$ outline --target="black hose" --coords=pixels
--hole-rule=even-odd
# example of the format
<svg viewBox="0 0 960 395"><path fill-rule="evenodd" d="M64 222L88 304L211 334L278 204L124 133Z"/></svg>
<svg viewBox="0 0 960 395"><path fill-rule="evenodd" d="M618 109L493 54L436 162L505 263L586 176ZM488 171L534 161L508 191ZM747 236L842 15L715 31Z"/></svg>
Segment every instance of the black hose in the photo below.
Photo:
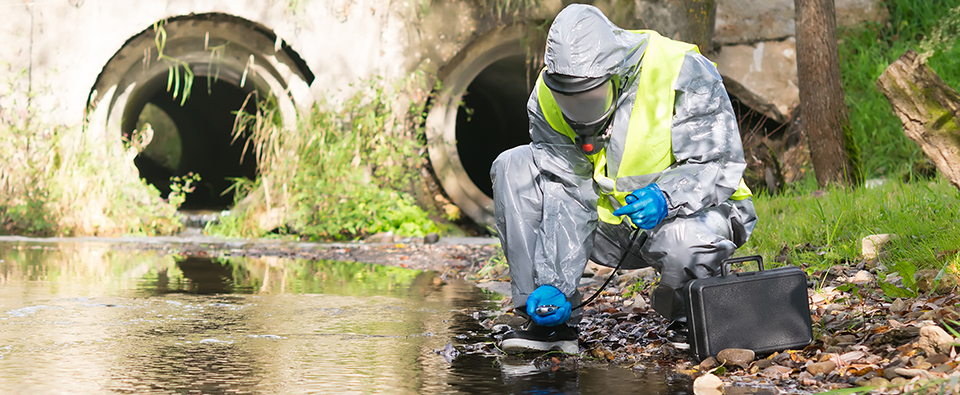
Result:
<svg viewBox="0 0 960 395"><path fill-rule="evenodd" d="M570 311L574 311L583 307L593 301L607 286L620 268L625 259L635 243L642 230L638 227L633 233L631 237L630 242L622 254L617 265L604 283L591 297L574 308Z"/></svg>

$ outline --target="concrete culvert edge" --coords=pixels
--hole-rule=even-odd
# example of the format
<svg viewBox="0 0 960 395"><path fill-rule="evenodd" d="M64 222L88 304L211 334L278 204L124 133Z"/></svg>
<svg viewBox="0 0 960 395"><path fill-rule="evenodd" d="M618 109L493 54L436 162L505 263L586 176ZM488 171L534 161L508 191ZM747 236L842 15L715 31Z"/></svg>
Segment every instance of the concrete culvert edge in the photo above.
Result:
<svg viewBox="0 0 960 395"><path fill-rule="evenodd" d="M148 122L152 129L144 151L134 159L142 178L157 188L164 198L170 191L170 177L199 174L201 178L194 192L187 195L182 209L224 210L233 204L234 196L228 190L234 178L256 179L258 168L255 156L242 138L233 140L233 129L238 109L250 114L256 111L256 99L273 97L285 128L294 130L297 110L310 106L313 102L308 86L315 76L294 51L267 28L251 21L224 14L212 13L170 18L146 29L126 42L103 68L89 96L87 118L92 122L103 122L91 131L102 127L106 135L117 134L129 138L136 131L142 132ZM188 67L192 77L192 87L187 98L183 97ZM175 70L176 81L171 85L170 73ZM157 41L160 28L166 36Z"/></svg>
<svg viewBox="0 0 960 395"><path fill-rule="evenodd" d="M490 166L499 153L515 146L528 143L526 101L536 76L536 72L530 73L526 61L527 54L522 43L524 32L522 26L514 25L492 31L480 37L461 51L439 74L441 84L426 119L426 132L429 155L436 175L448 196L468 216L480 225L490 225L493 221L492 189L489 177Z"/></svg>

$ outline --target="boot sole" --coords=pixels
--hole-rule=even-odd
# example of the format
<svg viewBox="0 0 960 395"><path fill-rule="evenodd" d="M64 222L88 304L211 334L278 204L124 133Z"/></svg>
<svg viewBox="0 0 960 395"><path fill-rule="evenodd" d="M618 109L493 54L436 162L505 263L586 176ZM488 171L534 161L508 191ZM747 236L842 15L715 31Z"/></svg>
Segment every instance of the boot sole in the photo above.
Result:
<svg viewBox="0 0 960 395"><path fill-rule="evenodd" d="M508 354L514 354L526 352L543 352L556 350L571 354L575 354L579 353L578 342L573 340L549 342L537 341L515 338L502 340L501 349Z"/></svg>

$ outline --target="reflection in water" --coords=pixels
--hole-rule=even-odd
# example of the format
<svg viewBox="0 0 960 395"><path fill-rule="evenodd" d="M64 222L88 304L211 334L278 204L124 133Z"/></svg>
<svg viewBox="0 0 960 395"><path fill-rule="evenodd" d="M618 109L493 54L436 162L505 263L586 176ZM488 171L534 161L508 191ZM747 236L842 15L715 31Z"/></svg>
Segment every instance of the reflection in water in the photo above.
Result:
<svg viewBox="0 0 960 395"><path fill-rule="evenodd" d="M207 258L202 258L189 256L177 261L177 267L185 278L189 280L189 286L186 291L190 293L201 294L206 294L229 293L232 289L233 284L232 273L230 265L217 262ZM159 288L164 281L168 281L166 271L158 273L157 284L159 293L163 291Z"/></svg>
<svg viewBox="0 0 960 395"><path fill-rule="evenodd" d="M585 367L556 370L538 368L527 361L467 353L448 362L438 351L451 342L456 346L486 342L485 331L470 314L495 308L490 295L464 282L444 282L434 273L385 266L333 261L303 261L274 258L248 259L212 259L121 249L109 244L75 243L48 244L0 243L0 380L3 392L24 393L501 393L595 393L605 389L648 389L647 393L683 393L690 385L672 385L655 375L639 376L626 369Z"/></svg>

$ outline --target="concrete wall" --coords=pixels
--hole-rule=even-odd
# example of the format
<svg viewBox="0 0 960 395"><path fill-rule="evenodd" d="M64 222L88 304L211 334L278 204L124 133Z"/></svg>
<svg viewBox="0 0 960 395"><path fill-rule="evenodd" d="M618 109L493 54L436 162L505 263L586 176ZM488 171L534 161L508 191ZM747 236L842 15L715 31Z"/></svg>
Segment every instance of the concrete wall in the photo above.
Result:
<svg viewBox="0 0 960 395"><path fill-rule="evenodd" d="M0 37L5 43L0 49L0 79L13 85L12 92L3 92L3 108L18 107L11 103L14 97L25 97L28 91L33 92L32 105L47 121L69 125L79 123L89 95L102 69L127 41L148 29L160 20L193 14L220 13L251 21L273 32L304 60L316 77L310 87L311 96L341 98L355 90L350 85L376 75L391 80L404 78L417 69L436 73L470 41L510 20L497 20L489 10L479 9L479 1L297 0L277 1L251 0L46 0L33 2L8 2L2 5L6 21L0 29ZM662 1L638 1L635 6L626 8L603 4L619 23L676 31L675 24ZM560 0L546 0L528 16L533 19L551 18L563 5ZM645 15L654 21L635 23Z"/></svg>
<svg viewBox="0 0 960 395"><path fill-rule="evenodd" d="M532 33L555 15L567 1L545 0L522 14L495 15L492 0L49 0L2 3L5 19L0 34L0 119L15 120L35 113L41 122L75 127L90 119L86 132L116 137L133 129L136 116L164 90L169 64L158 60L153 24L166 19L167 45L164 53L187 61L198 74L213 74L236 87L236 96L267 90L279 97L284 118L291 126L297 109L322 101L334 104L353 95L373 76L390 83L403 81L416 74L439 80L444 86L427 121L428 153L445 194L478 223L490 222L490 201L484 185L485 172L500 149L522 143L511 136L490 145L478 156L461 155L457 142L470 141L475 130L490 128L524 136L526 118L522 107L511 103L522 103L530 86L524 61L543 49ZM792 55L792 0L717 0L717 16L713 47L706 51L718 64L729 85L737 88L747 104L779 120L795 105L796 63ZM625 1L598 0L594 3L622 27L655 29L670 37L693 41L686 1L642 0ZM462 101L468 99L492 120L490 125L466 125L458 117ZM852 14L876 18L879 0L837 0L837 10L869 10ZM170 104L171 117L195 121L211 106L184 110ZM218 158L214 152L183 152L187 156ZM211 48L225 44L226 50L211 57ZM428 91L405 99L426 100ZM218 150L213 142L197 140L194 146L209 145ZM483 99L479 93L469 96L466 92L494 92ZM841 23L855 19L843 16Z"/></svg>
<svg viewBox="0 0 960 395"><path fill-rule="evenodd" d="M271 30L301 57L316 76L309 90L313 97L342 97L352 91L351 84L377 74L388 79L402 78L423 63L437 62L450 56L478 27L477 12L461 2L444 2L425 17L414 8L419 2L366 1L344 0L320 1L207 0L203 1L177 0L128 1L122 0L52 0L46 1L3 4L6 17L0 35L6 45L0 46L1 78L14 82L13 93L21 104L29 88L35 93L31 103L46 121L69 125L81 122L89 94L103 68L125 43L162 19L192 14L221 13L252 21ZM10 107L12 98L5 92L4 108ZM452 23L436 24L438 18Z"/></svg>

